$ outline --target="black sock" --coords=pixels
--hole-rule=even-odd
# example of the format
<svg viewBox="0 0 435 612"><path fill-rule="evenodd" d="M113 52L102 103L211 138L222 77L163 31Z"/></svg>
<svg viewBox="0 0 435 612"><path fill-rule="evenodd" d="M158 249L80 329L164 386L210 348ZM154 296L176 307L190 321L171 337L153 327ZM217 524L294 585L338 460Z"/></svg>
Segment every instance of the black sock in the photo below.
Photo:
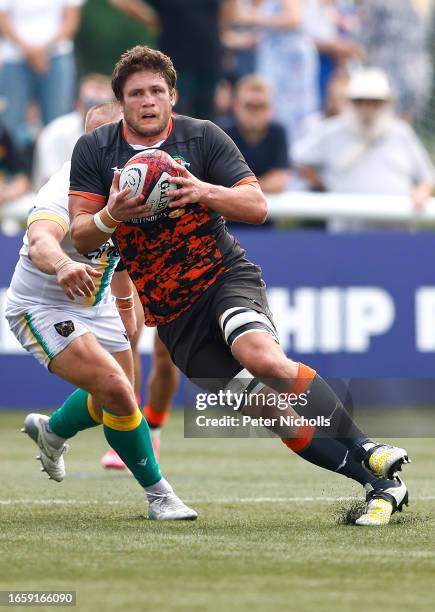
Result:
<svg viewBox="0 0 435 612"><path fill-rule="evenodd" d="M299 405L295 407L296 411L302 416L309 418L314 418L322 416L330 421L329 427L322 427L322 431L329 438L341 443L357 461L361 461L366 454L366 450L363 445L369 444L373 444L372 440L359 429L352 417L346 410L340 400L331 388L320 376L316 374L307 390L307 405L303 407Z"/></svg>
<svg viewBox="0 0 435 612"><path fill-rule="evenodd" d="M370 484L373 485L378 479L362 466L360 462L355 459L347 448L340 441L327 437L315 437L316 433L309 444L305 448L294 452L304 459L313 464L333 472L341 474L358 482L362 485Z"/></svg>

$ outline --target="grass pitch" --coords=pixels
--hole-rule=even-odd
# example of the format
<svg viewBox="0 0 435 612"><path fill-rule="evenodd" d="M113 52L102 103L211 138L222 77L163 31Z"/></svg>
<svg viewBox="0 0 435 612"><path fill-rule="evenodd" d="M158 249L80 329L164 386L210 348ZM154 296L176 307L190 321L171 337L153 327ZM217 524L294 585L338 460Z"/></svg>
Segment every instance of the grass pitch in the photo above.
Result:
<svg viewBox="0 0 435 612"><path fill-rule="evenodd" d="M368 529L343 524L343 518L356 502L349 498L362 497L361 488L350 481L307 464L275 440L184 440L181 414L174 413L162 435L162 470L181 496L201 513L198 522L157 524L146 519L146 505L140 487L125 473L104 472L98 460L107 447L100 428L81 433L71 441L71 449L66 457L67 477L61 484L46 480L34 458L38 449L19 430L24 414L1 412L0 417L0 590L76 590L78 610L185 611L259 610L332 611L337 612L409 609L421 611L435 610L435 522L434 440L416 439L403 441L414 462L404 470L410 490L410 508L395 516L390 527Z"/></svg>

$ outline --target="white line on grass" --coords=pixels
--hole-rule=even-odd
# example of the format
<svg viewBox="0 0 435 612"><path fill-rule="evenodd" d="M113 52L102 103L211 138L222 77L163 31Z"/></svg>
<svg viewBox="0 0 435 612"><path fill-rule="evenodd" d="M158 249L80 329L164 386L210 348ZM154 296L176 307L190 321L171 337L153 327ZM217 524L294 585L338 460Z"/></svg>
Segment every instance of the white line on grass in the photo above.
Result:
<svg viewBox="0 0 435 612"><path fill-rule="evenodd" d="M322 496L316 497L269 497L247 498L207 499L187 499L186 501L190 503L236 504L275 503L302 503L323 502L327 503L345 501L353 501L361 499L360 497L352 496L330 497ZM115 500L87 500L65 499L0 499L0 505L21 505L25 504L38 505L48 505L52 504L67 505L87 505L91 504L98 505L105 504L112 505L123 504L125 501ZM435 501L435 496L413 496L412 500L425 501Z"/></svg>
<svg viewBox="0 0 435 612"><path fill-rule="evenodd" d="M0 500L0 505L19 505L23 504L44 505L58 504L59 505L78 505L101 504L121 504L122 502L118 500L92 500L58 499L48 499L44 500L32 499L7 499L3 500Z"/></svg>

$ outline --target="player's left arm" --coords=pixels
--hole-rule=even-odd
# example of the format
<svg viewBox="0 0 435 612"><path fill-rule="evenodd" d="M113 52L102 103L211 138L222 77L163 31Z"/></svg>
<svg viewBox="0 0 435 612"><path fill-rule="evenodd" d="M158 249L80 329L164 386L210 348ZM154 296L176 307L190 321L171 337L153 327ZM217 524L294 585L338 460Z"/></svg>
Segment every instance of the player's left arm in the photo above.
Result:
<svg viewBox="0 0 435 612"><path fill-rule="evenodd" d="M231 188L211 184L200 180L189 172L186 168L180 167L179 171L182 176L171 178L171 182L178 184L178 189L168 192L168 196L174 195L177 199L168 206L174 208L184 207L188 204L200 202L231 221L238 221L253 224L263 224L267 215L267 207L265 198L257 181L247 184L236 185Z"/></svg>
<svg viewBox="0 0 435 612"><path fill-rule="evenodd" d="M181 176L171 178L171 182L177 185L177 189L168 192L168 196L173 196L177 199L169 205L173 208L179 208L191 203L200 203L220 214L228 220L237 221L253 224L263 224L267 215L267 204L263 193L258 182L234 142L219 128L210 122L206 122L205 132L203 142L204 174L208 181L201 180L178 163L177 167Z"/></svg>

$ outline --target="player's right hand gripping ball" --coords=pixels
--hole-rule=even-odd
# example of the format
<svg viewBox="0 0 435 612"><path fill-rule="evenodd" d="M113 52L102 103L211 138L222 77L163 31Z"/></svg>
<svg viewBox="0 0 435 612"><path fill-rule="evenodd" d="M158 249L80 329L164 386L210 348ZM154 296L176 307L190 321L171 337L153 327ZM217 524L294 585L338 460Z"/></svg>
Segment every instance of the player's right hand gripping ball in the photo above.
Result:
<svg viewBox="0 0 435 612"><path fill-rule="evenodd" d="M179 171L176 169L173 158L167 153L159 149L147 149L133 156L125 165L120 176L119 187L121 191L128 187L131 189L131 198L142 193L146 203L151 205L151 212L155 214L159 213L166 208L173 198L166 195L169 190L178 188L175 184L171 184L170 180L171 176L179 176Z"/></svg>

